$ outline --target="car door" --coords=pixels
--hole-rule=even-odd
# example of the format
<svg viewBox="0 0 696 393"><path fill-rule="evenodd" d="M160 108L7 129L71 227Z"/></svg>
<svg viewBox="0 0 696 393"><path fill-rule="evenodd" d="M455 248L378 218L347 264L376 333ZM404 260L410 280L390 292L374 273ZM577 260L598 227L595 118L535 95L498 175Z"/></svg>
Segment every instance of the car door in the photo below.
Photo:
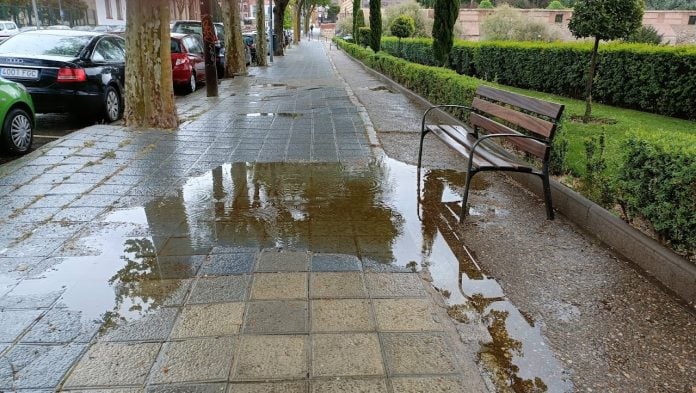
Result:
<svg viewBox="0 0 696 393"><path fill-rule="evenodd" d="M205 64L203 48L203 44L200 36L196 35L191 35L184 37L183 42L187 49L190 62L191 62L198 78L198 80L205 80Z"/></svg>
<svg viewBox="0 0 696 393"><path fill-rule="evenodd" d="M90 74L101 80L95 81L102 88L113 82L118 86L122 93L125 83L125 46L122 39L115 37L106 36L101 38L96 45L91 57L91 62L94 69Z"/></svg>

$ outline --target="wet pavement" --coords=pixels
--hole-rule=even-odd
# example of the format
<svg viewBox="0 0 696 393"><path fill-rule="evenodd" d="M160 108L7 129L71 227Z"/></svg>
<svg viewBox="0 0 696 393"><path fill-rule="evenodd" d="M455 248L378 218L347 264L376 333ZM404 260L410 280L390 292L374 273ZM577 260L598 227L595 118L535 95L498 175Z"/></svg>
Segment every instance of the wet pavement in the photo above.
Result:
<svg viewBox="0 0 696 393"><path fill-rule="evenodd" d="M253 75L223 82L218 99L204 99L201 91L177 101L182 125L180 131L134 131L112 126L95 126L77 132L28 156L0 167L0 332L0 391L221 392L315 392L658 391L691 393L696 379L694 313L562 218L546 223L542 203L499 175L476 178L471 220L462 228L455 222L462 180L459 161L433 139L427 146L427 168L419 182L414 165L414 126L421 108L377 82L339 52L316 42L304 43L266 69L252 68Z"/></svg>

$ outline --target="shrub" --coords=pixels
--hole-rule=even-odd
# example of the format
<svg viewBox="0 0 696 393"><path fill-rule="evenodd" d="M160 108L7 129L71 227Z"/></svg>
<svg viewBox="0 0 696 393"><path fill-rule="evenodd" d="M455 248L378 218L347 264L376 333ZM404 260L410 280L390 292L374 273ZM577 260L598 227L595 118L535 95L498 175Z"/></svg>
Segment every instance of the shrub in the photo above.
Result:
<svg viewBox="0 0 696 393"><path fill-rule="evenodd" d="M629 213L640 216L648 220L657 234L670 243L677 250L693 256L696 249L696 135L687 132L666 134L649 130L634 130L624 144L626 155L619 177L619 190Z"/></svg>
<svg viewBox="0 0 696 393"><path fill-rule="evenodd" d="M479 6L478 7L482 9L493 9L494 7L490 0L482 0L479 4Z"/></svg>
<svg viewBox="0 0 696 393"><path fill-rule="evenodd" d="M432 29L432 21L423 17L422 10L423 10L419 4L412 0L402 4L385 7L384 12L383 11L384 19L383 26L391 26L396 18L403 15L411 17L414 21L415 29L412 36L417 37L430 37Z"/></svg>
<svg viewBox="0 0 696 393"><path fill-rule="evenodd" d="M359 35L358 40L357 42L364 47L366 47L370 45L371 38L372 36L371 29L368 27L360 27L359 30Z"/></svg>
<svg viewBox="0 0 696 393"><path fill-rule="evenodd" d="M626 42L637 43L641 43L657 45L661 44L663 37L653 26L647 25L643 25L625 39Z"/></svg>
<svg viewBox="0 0 696 393"><path fill-rule="evenodd" d="M689 119L696 119L696 46L678 46L674 47L621 43L609 43L601 46L599 53L598 73L593 90L593 101L634 109ZM592 50L591 44L585 43L478 42L456 41L450 56L450 67L459 73L507 85L562 95L573 98L582 98L584 93L588 61ZM426 47L431 43L426 39L405 39L403 43L401 56L411 61L428 65L434 65L432 50ZM383 49L398 56L396 39L384 39L385 45Z"/></svg>
<svg viewBox="0 0 696 393"><path fill-rule="evenodd" d="M483 40L502 41L555 41L560 39L560 32L555 28L547 24L530 19L522 15L520 11L507 5L496 8L496 11L484 18L481 24L481 35Z"/></svg>
<svg viewBox="0 0 696 393"><path fill-rule="evenodd" d="M558 10L567 8L558 0L552 0L547 7L547 9L553 9Z"/></svg>
<svg viewBox="0 0 696 393"><path fill-rule="evenodd" d="M390 31L392 35L398 37L399 39L404 38L410 37L414 33L415 29L415 22L412 17L405 15L401 15L392 22L390 26Z"/></svg>

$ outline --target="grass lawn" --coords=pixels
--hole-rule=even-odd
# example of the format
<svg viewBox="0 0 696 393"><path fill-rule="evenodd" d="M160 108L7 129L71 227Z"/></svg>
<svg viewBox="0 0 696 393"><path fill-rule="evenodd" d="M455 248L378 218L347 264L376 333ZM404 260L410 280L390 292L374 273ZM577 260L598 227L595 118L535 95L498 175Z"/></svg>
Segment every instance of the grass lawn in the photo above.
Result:
<svg viewBox="0 0 696 393"><path fill-rule="evenodd" d="M608 174L613 178L618 172L621 161L621 145L626 133L632 129L642 129L655 132L666 133L678 131L696 134L696 122L644 112L599 104L592 104L592 117L611 120L613 124L584 124L579 121L572 121L571 116L581 117L585 110L585 102L556 95L500 85L495 86L502 89L566 105L563 125L565 134L569 142L569 150L566 159L566 165L574 175L579 176L585 173L586 154L584 141L594 136L598 137L604 131L606 135L605 141L606 145L605 155Z"/></svg>

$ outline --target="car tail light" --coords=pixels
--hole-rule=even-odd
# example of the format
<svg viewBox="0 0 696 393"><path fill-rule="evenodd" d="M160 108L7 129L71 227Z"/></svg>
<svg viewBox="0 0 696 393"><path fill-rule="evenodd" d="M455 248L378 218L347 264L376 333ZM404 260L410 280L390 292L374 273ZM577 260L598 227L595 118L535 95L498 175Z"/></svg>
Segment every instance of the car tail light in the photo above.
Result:
<svg viewBox="0 0 696 393"><path fill-rule="evenodd" d="M69 68L65 67L58 70L57 79L58 82L82 82L86 81L86 74L84 68Z"/></svg>

